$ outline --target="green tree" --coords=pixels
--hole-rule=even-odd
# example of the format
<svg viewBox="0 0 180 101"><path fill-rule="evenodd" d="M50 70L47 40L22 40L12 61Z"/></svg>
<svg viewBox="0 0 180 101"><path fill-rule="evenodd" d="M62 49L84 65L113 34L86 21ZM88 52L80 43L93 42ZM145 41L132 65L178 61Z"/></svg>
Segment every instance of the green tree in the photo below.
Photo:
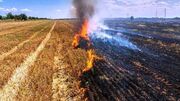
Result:
<svg viewBox="0 0 180 101"><path fill-rule="evenodd" d="M28 19L31 20L36 20L36 18L31 16L29 16Z"/></svg>
<svg viewBox="0 0 180 101"><path fill-rule="evenodd" d="M0 19L1 21L3 17L0 15Z"/></svg>
<svg viewBox="0 0 180 101"><path fill-rule="evenodd" d="M32 17L30 16L27 18L30 20L32 20Z"/></svg>
<svg viewBox="0 0 180 101"><path fill-rule="evenodd" d="M6 19L14 19L14 15L12 13L8 13L6 16Z"/></svg>
<svg viewBox="0 0 180 101"><path fill-rule="evenodd" d="M14 15L14 19L17 20L21 20L21 17L18 15Z"/></svg>
<svg viewBox="0 0 180 101"><path fill-rule="evenodd" d="M21 14L19 15L15 15L14 18L16 20L27 20L28 18L26 14Z"/></svg>
<svg viewBox="0 0 180 101"><path fill-rule="evenodd" d="M26 14L21 14L19 15L21 19L22 20L27 20L28 18Z"/></svg>

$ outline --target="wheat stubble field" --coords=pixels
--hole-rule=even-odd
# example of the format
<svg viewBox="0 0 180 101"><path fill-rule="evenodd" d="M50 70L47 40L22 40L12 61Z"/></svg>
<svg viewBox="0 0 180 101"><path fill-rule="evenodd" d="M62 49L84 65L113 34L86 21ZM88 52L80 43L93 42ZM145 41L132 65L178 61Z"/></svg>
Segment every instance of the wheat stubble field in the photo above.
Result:
<svg viewBox="0 0 180 101"><path fill-rule="evenodd" d="M80 82L77 77L85 66L86 58L86 53L84 50L80 49L75 50L71 47L71 43L73 38L73 27L70 21L59 21L42 20L38 21L14 22L0 22L0 84L0 101L62 101L69 100L67 101L76 100L74 101L84 100L84 89L79 88Z"/></svg>

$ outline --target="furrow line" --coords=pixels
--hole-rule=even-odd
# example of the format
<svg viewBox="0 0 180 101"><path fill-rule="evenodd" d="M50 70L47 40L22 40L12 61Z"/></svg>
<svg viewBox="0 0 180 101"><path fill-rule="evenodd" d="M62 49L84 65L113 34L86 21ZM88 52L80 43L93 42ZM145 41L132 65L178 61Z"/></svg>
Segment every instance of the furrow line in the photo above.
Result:
<svg viewBox="0 0 180 101"><path fill-rule="evenodd" d="M21 85L24 81L24 80L27 76L28 75L29 67L33 65L41 51L43 50L46 44L50 38L51 37L51 33L53 30L56 24L56 22L55 22L51 29L44 40L43 40L34 53L30 54L25 60L14 72L11 78L8 82L3 88L4 89L0 90L0 101L16 101L15 99L17 95L17 91L18 92Z"/></svg>
<svg viewBox="0 0 180 101"><path fill-rule="evenodd" d="M3 60L4 60L4 58L10 55L15 52L20 48L26 43L30 41L32 39L37 36L37 34L41 32L47 28L46 26L45 28L44 28L41 30L35 33L28 39L19 44L13 48L9 51L0 55L0 61Z"/></svg>

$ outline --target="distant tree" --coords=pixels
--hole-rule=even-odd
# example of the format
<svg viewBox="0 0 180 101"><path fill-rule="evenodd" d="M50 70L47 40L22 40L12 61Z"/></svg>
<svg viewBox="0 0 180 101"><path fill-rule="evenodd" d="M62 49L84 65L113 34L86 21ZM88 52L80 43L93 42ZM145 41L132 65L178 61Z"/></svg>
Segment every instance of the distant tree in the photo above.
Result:
<svg viewBox="0 0 180 101"><path fill-rule="evenodd" d="M6 16L6 19L14 19L14 15L12 13L8 13Z"/></svg>
<svg viewBox="0 0 180 101"><path fill-rule="evenodd" d="M18 15L14 15L14 19L17 20L21 20L21 17Z"/></svg>
<svg viewBox="0 0 180 101"><path fill-rule="evenodd" d="M18 15L14 15L14 19L17 20L27 20L29 18L25 15L27 14L22 14Z"/></svg>
<svg viewBox="0 0 180 101"><path fill-rule="evenodd" d="M176 17L173 19L180 19L180 17Z"/></svg>
<svg viewBox="0 0 180 101"><path fill-rule="evenodd" d="M26 14L21 14L19 15L21 19L22 20L27 20L28 18Z"/></svg>
<svg viewBox="0 0 180 101"><path fill-rule="evenodd" d="M38 19L45 20L49 18L47 18L40 18Z"/></svg>
<svg viewBox="0 0 180 101"><path fill-rule="evenodd" d="M27 18L30 20L36 20L38 18L30 16Z"/></svg>
<svg viewBox="0 0 180 101"><path fill-rule="evenodd" d="M21 13L23 14L15 15L11 14L13 13L9 13L5 16L1 16L0 14L0 21L2 19L3 20L8 19L21 20L29 20L27 19L32 20L44 19L48 19L46 18L41 18L29 16L29 17L25 14Z"/></svg>
<svg viewBox="0 0 180 101"><path fill-rule="evenodd" d="M132 22L134 20L134 16L132 16L130 18Z"/></svg>
<svg viewBox="0 0 180 101"><path fill-rule="evenodd" d="M2 18L4 17L0 15L0 20L4 19Z"/></svg>
<svg viewBox="0 0 180 101"><path fill-rule="evenodd" d="M32 17L30 16L27 18L30 20L32 20Z"/></svg>

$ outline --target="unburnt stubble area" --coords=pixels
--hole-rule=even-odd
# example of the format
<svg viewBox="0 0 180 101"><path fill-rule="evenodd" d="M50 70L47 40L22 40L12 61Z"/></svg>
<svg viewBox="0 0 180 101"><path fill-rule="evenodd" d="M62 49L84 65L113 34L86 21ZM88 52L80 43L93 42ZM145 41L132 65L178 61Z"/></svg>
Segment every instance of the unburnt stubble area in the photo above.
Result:
<svg viewBox="0 0 180 101"><path fill-rule="evenodd" d="M5 26L0 33L3 33L0 38L1 43L0 58L0 101L28 101L52 101L50 100L56 101L63 100L61 101L72 100L78 101L85 100L83 89L80 88L80 80L78 79L78 75L85 66L86 56L86 52L80 49L74 50L71 46L73 35L72 36L73 30L73 24L69 21L33 21L31 22L25 22L21 24L32 27L24 27L19 31L17 31L15 22L9 23L11 27ZM6 29L10 29L15 28L11 33L6 33Z"/></svg>

